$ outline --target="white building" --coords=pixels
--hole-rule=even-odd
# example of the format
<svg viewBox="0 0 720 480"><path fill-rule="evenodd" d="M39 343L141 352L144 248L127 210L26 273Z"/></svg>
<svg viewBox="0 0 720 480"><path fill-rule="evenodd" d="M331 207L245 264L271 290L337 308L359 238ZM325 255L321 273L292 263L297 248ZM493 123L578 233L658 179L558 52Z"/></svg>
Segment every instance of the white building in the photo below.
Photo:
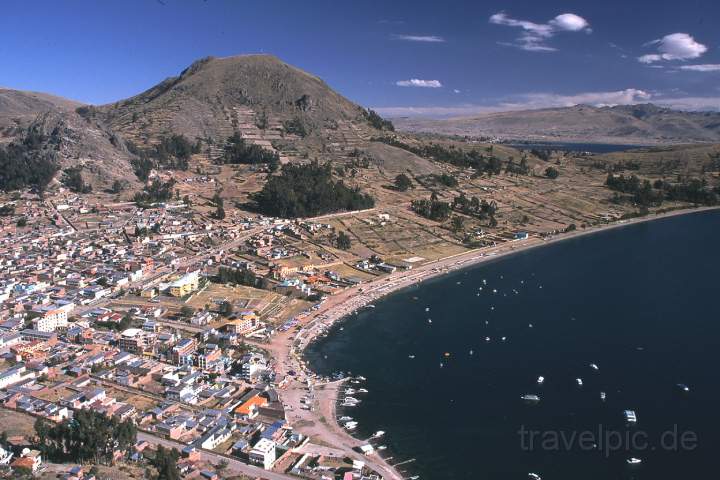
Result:
<svg viewBox="0 0 720 480"><path fill-rule="evenodd" d="M274 441L262 437L249 453L249 460L251 464L260 466L269 471L276 459L276 445Z"/></svg>
<svg viewBox="0 0 720 480"><path fill-rule="evenodd" d="M34 378L34 372L28 372L24 364L19 364L16 366L11 368L4 371L0 374L0 388L5 388L11 385L19 382L28 378Z"/></svg>
<svg viewBox="0 0 720 480"><path fill-rule="evenodd" d="M61 328L67 327L68 322L67 309L60 307L48 310L43 313L42 316L32 319L33 329L43 332L51 332Z"/></svg>

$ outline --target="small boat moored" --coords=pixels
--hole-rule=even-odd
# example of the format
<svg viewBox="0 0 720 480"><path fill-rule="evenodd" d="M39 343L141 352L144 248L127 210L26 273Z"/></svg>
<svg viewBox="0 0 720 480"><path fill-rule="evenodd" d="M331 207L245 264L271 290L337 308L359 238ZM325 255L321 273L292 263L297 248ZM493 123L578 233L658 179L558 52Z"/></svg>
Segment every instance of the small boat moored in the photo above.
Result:
<svg viewBox="0 0 720 480"><path fill-rule="evenodd" d="M633 423L631 424L637 423L637 417L635 411L631 410L625 410L624 412L624 416L627 423Z"/></svg>

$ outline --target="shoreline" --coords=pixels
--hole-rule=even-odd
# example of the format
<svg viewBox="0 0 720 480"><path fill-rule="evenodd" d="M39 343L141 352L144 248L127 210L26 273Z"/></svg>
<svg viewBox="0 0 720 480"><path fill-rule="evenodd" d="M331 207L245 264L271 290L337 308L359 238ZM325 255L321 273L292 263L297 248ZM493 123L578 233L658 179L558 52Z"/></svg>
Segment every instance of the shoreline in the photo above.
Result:
<svg viewBox="0 0 720 480"><path fill-rule="evenodd" d="M305 349L320 336L327 334L330 328L356 311L383 297L424 281L452 272L547 245L627 226L689 214L720 210L720 206L681 209L619 221L600 226L559 234L546 239L531 237L525 240L510 241L496 246L471 250L426 263L411 270L394 273L348 289L327 300L320 308L300 320L301 327L297 332L288 331L276 337L270 344L280 374L289 379L289 372L294 371L299 378L294 379L295 389L291 386L282 390L281 398L288 411L293 413L294 423L310 423L314 428L321 424L324 428L312 429L318 440L345 450L348 457L363 461L388 479L399 480L404 478L395 468L376 453L369 457L361 455L352 449L366 443L354 437L340 426L335 413L340 391L336 389L324 389L326 383L311 370L304 358ZM303 409L299 393L306 385L317 397L318 411ZM309 388L310 385L318 385L319 389Z"/></svg>

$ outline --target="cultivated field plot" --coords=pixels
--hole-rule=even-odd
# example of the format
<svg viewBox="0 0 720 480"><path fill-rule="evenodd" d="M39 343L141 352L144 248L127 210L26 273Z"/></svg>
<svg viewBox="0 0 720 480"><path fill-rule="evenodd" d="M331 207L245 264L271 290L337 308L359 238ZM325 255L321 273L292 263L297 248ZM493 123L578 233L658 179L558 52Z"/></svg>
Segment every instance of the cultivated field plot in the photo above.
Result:
<svg viewBox="0 0 720 480"><path fill-rule="evenodd" d="M265 290L244 286L235 286L213 283L209 283L207 287L200 292L194 295L187 301L187 305L196 309L204 308L205 305L212 305L217 302L226 301L232 302L239 309L247 309L261 311L265 309L271 304L275 302L277 298L282 298L278 294Z"/></svg>
<svg viewBox="0 0 720 480"><path fill-rule="evenodd" d="M402 216L391 214L389 220L380 220L377 216L349 217L344 217L333 220L337 229L347 231L353 240L364 247L371 253L384 257L411 257L419 251L442 246L449 243L447 239L440 235L442 231L437 226L421 222L421 219L407 215L403 211ZM362 256L361 249L353 246L353 252Z"/></svg>
<svg viewBox="0 0 720 480"><path fill-rule="evenodd" d="M1 430L7 432L8 436L20 435L25 436L31 436L35 435L34 424L35 418L29 415L23 414L19 412L8 410L0 408L0 425L2 426Z"/></svg>

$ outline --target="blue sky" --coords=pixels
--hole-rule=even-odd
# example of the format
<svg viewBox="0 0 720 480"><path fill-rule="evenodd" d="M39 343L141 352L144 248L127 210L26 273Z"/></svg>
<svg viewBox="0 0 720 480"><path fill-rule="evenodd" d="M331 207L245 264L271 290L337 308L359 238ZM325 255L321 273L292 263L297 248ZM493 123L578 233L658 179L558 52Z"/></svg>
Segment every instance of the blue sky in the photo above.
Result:
<svg viewBox="0 0 720 480"><path fill-rule="evenodd" d="M97 105L126 98L178 73L197 58L262 52L275 54L281 59L317 75L350 99L388 115L422 114L459 115L489 110L548 107L579 103L606 104L651 102L687 109L720 109L720 1L701 0L509 1L428 1L212 0L36 1L32 3L6 0L0 20L0 86L48 92Z"/></svg>

